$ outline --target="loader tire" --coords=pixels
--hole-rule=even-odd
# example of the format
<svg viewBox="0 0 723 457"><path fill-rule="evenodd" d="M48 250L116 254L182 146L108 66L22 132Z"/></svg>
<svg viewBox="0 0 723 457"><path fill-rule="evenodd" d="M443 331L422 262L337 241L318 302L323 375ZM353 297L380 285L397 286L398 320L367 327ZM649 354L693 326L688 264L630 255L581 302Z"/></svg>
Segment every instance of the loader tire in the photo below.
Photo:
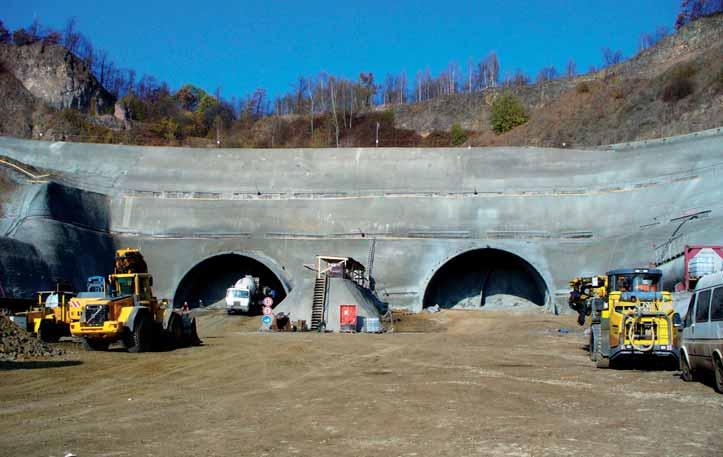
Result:
<svg viewBox="0 0 723 457"><path fill-rule="evenodd" d="M591 327L590 331L589 346L589 350L590 360L594 362L596 362L598 357L595 338L594 337L594 332Z"/></svg>
<svg viewBox="0 0 723 457"><path fill-rule="evenodd" d="M183 339L183 329L181 320L178 316L174 314L169 319L168 326L166 332L164 332L164 350L171 350L181 346Z"/></svg>
<svg viewBox="0 0 723 457"><path fill-rule="evenodd" d="M601 355L602 354L597 354L596 365L597 368L605 369L610 368L610 359Z"/></svg>
<svg viewBox="0 0 723 457"><path fill-rule="evenodd" d="M107 351L110 343L106 341L102 340L98 340L83 338L83 346L85 350L90 351Z"/></svg>
<svg viewBox="0 0 723 457"><path fill-rule="evenodd" d="M40 324L38 331L38 338L42 341L48 343L57 343L60 338L60 334L58 330L53 323L49 321L44 320Z"/></svg>
<svg viewBox="0 0 723 457"><path fill-rule="evenodd" d="M142 315L137 318L133 331L128 332L124 341L128 352L133 353L147 352L151 347L153 336L152 331L153 333L152 323L147 315Z"/></svg>
<svg viewBox="0 0 723 457"><path fill-rule="evenodd" d="M196 319L192 318L187 336L183 342L185 346L201 346L202 342L199 337L197 332Z"/></svg>

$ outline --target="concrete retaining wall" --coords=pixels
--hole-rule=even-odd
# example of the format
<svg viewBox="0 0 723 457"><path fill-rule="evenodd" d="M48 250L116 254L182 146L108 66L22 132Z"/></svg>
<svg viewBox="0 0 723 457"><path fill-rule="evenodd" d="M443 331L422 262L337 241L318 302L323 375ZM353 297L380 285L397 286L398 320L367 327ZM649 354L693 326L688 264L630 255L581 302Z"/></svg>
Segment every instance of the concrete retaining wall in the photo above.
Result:
<svg viewBox="0 0 723 457"><path fill-rule="evenodd" d="M0 154L54 173L52 179L64 185L47 185L40 201L48 208L20 223L11 236L35 247L52 271L70 271L77 277L105 272L115 246L141 247L154 274L157 295L172 298L184 274L203 260L223 252L248 253L266 259L291 293L288 299L311 300L313 273L302 267L318 254L351 256L366 263L370 239L377 239L374 271L379 297L392 305L420 309L426 287L438 268L457 255L475 249L493 248L508 251L527 261L543 279L551 302L564 292L571 276L604 272L610 268L646 264L656 259L655 246L665 243L680 223L670 220L697 211L710 211L706 217L690 222L677 234L676 243L723 243L723 133L721 129L676 138L586 150L524 148L436 149L208 150L36 142L0 137Z"/></svg>

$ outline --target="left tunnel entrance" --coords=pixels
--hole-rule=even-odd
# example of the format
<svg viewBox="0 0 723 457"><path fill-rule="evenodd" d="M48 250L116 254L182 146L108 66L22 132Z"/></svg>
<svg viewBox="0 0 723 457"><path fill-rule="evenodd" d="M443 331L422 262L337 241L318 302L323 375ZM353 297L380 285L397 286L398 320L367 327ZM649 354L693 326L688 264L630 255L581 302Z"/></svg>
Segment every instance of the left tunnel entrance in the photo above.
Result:
<svg viewBox="0 0 723 457"><path fill-rule="evenodd" d="M287 294L280 279L274 272L261 262L250 257L238 254L230 253L215 256L204 260L192 268L181 280L176 290L173 303L175 307L181 307L184 302L188 302L189 306L194 308L200 305L207 306L224 300L227 288L231 287L237 280L242 278L246 275L258 276L261 287L267 286L274 290L276 294L274 306L283 300Z"/></svg>

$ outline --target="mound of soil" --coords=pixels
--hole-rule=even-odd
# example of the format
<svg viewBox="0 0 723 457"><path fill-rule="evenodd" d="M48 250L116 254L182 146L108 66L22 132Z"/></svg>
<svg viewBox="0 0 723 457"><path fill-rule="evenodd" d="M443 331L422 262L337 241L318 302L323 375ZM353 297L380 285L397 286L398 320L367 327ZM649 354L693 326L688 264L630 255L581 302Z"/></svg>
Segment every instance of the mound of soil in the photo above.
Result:
<svg viewBox="0 0 723 457"><path fill-rule="evenodd" d="M64 351L47 344L36 338L26 331L17 326L6 316L0 313L0 360L12 360L63 355Z"/></svg>

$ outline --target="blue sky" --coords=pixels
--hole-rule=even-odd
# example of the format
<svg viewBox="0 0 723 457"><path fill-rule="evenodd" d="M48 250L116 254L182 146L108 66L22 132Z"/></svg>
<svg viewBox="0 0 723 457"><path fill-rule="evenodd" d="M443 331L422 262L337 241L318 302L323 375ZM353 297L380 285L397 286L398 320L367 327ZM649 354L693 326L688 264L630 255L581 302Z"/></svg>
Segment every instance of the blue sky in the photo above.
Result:
<svg viewBox="0 0 723 457"><path fill-rule="evenodd" d="M411 81L416 71L429 67L435 75L454 60L464 69L469 58L479 60L493 49L499 56L502 74L520 68L534 78L541 67L555 65L561 72L570 58L574 59L580 72L601 63L601 48L621 49L626 57L635 54L640 33L653 31L660 25L672 27L680 4L679 0L621 0L486 1L368 0L361 2L319 0L285 1L157 0L110 2L99 0L1 0L0 17L10 29L27 25L36 17L41 23L60 28L71 15L77 17L79 30L91 39L96 48L106 49L119 66L135 69L138 75L151 74L177 88L188 82L211 91L221 85L223 97L250 93L257 87L265 87L272 96L285 92L299 75L314 75L322 71L355 79L361 71L372 71L380 83L386 74L406 71Z"/></svg>

